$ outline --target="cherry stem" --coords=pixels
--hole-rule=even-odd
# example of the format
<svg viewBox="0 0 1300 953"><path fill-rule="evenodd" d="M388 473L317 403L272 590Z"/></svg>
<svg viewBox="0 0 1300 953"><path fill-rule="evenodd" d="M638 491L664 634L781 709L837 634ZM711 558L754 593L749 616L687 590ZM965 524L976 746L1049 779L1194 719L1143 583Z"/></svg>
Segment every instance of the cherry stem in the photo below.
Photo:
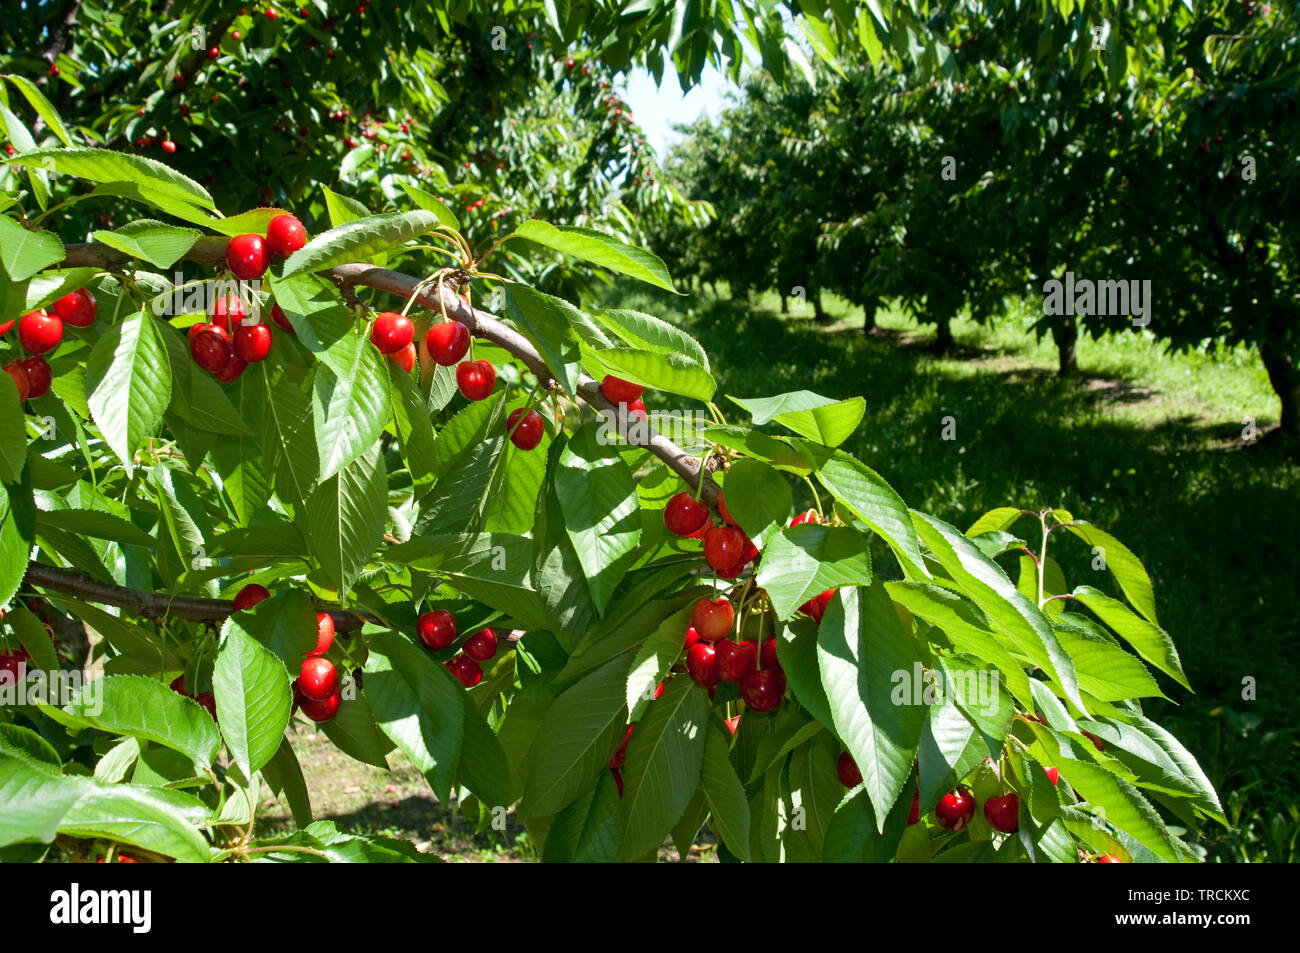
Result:
<svg viewBox="0 0 1300 953"><path fill-rule="evenodd" d="M707 467L708 461L714 452L714 448L711 447L704 455L701 461L699 471L699 479L695 489L694 498L698 502L700 499L703 491L704 479L708 472Z"/></svg>
<svg viewBox="0 0 1300 953"><path fill-rule="evenodd" d="M802 478L808 486L812 493L816 510L820 521L824 522L824 514L820 502L819 495L814 484L807 475L803 475Z"/></svg>

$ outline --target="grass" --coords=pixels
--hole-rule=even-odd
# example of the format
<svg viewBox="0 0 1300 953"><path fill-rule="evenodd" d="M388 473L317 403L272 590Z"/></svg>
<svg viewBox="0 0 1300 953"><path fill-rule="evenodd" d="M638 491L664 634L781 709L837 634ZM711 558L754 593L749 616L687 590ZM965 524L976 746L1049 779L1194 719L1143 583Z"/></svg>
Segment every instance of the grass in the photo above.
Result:
<svg viewBox="0 0 1300 953"><path fill-rule="evenodd" d="M1061 507L1117 535L1143 560L1154 581L1161 623L1175 640L1195 695L1165 681L1171 702L1147 703L1146 710L1188 745L1214 782L1235 829L1210 828L1201 842L1209 860L1296 860L1300 809L1294 794L1300 775L1300 710L1295 693L1300 612L1293 590L1300 575L1300 465L1271 449L1243 446L1243 418L1263 429L1277 420L1277 405L1257 356L1245 347L1169 356L1147 331L1079 342L1080 378L1059 380L1052 342L1033 340L1027 315L1014 311L990 327L957 320L953 355L938 357L929 348L934 333L895 312L879 316L880 337L861 334L861 312L831 298L825 307L836 323L818 327L808 314L781 315L775 296L745 302L672 296L651 291L601 303L654 313L691 331L708 349L721 395L767 396L804 388L837 399L861 394L867 401L866 418L844 447L872 466L913 506L964 528L994 506ZM1086 583L1114 591L1106 575L1091 569L1092 554L1080 541L1053 541L1070 586ZM743 412L719 395L717 402L730 419L744 420ZM956 439L943 440L944 423L951 416ZM1029 535L1035 527L1027 520L1014 528Z"/></svg>

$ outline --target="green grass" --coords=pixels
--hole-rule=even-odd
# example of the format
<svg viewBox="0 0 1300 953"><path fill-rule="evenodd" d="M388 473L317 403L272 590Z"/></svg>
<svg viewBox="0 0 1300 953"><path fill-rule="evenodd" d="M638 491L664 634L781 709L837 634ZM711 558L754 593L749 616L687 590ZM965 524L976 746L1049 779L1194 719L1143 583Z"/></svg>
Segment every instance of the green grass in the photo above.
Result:
<svg viewBox="0 0 1300 953"><path fill-rule="evenodd" d="M716 401L730 420L745 416L721 394L752 398L805 388L835 398L863 395L867 417L845 447L881 473L910 504L964 528L995 505L1060 506L1118 536L1142 559L1154 579L1161 623L1175 639L1195 695L1168 683L1169 702L1147 704L1148 713L1175 732L1201 761L1234 821L1233 831L1210 827L1201 841L1210 860L1296 860L1300 813L1294 793L1300 777L1300 708L1295 693L1300 614L1293 592L1300 575L1300 465L1271 449L1242 447L1243 417L1252 417L1259 429L1276 422L1278 408L1256 354L1244 348L1170 356L1147 331L1079 342L1079 379L1059 380L1051 341L1034 342L1027 315L1014 310L988 328L961 319L953 325L957 345L951 358L929 352L933 332L894 312L878 318L885 335L868 338L861 333L861 312L831 298L826 309L838 322L817 327L810 314L781 316L776 297L743 302L622 291L601 304L645 310L686 327L705 344L720 388ZM1054 551L1071 586L1087 583L1112 591L1108 578L1090 568L1091 552L1072 538ZM1256 679L1258 700L1242 700L1245 678ZM956 440L941 439L945 417L954 418ZM1034 528L1028 520L1014 528L1028 535Z"/></svg>

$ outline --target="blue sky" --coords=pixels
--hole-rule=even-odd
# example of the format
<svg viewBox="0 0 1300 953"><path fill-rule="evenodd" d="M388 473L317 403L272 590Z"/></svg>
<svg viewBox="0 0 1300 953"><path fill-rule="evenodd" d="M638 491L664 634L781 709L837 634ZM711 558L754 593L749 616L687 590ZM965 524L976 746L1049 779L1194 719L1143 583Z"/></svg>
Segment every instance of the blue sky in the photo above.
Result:
<svg viewBox="0 0 1300 953"><path fill-rule="evenodd" d="M647 140L661 158L665 156L670 145L681 137L670 128L675 124L689 122L706 112L716 118L723 106L726 93L731 87L727 80L710 65L702 74L700 83L684 95L672 69L665 70L662 84L657 88L651 75L646 69L635 69L628 74L623 95L631 109L634 119L644 130Z"/></svg>

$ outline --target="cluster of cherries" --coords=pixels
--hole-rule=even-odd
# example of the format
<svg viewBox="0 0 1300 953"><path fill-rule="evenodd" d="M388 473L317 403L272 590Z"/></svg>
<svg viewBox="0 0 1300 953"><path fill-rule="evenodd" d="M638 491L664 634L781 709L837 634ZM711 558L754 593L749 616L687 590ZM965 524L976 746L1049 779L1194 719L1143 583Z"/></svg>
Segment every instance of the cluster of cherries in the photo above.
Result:
<svg viewBox="0 0 1300 953"><path fill-rule="evenodd" d="M65 324L83 328L91 325L97 314L97 304L93 294L83 287L55 301L51 313L42 309L25 314L19 319L0 324L0 336L6 335L17 322L19 343L29 356L25 359L12 361L4 366L17 388L20 403L28 399L41 397L49 391L52 379L51 369L45 355L55 350L62 341Z"/></svg>
<svg viewBox="0 0 1300 953"><path fill-rule="evenodd" d="M472 688L481 682L483 675L481 664L490 660L495 656L498 646L496 635L490 628L483 628L465 640L459 653L445 663L448 669L465 688ZM440 609L422 614L416 621L417 634L422 644L432 651L442 651L452 646L457 639L458 631L454 616L449 611Z"/></svg>
<svg viewBox="0 0 1300 953"><path fill-rule="evenodd" d="M208 322L194 324L188 331L190 354L195 363L224 383L237 379L249 364L265 360L271 347L272 333L269 325L262 321L250 322L242 298L234 294L224 296L212 304ZM242 282L260 279L270 265L272 254L284 258L305 246L306 234L302 222L292 215L282 214L270 219L265 236L251 233L234 236L227 245L226 262L231 273ZM293 328L277 304L272 309L272 320L283 329L293 334Z"/></svg>
<svg viewBox="0 0 1300 953"><path fill-rule="evenodd" d="M776 639L771 636L760 646L752 639L734 640L730 638L735 616L731 603L725 597L714 600L702 597L693 607L690 624L685 633L686 669L693 681L711 691L722 681L737 683L740 696L747 706L757 712L767 712L778 708L787 686L787 679L777 657Z"/></svg>

